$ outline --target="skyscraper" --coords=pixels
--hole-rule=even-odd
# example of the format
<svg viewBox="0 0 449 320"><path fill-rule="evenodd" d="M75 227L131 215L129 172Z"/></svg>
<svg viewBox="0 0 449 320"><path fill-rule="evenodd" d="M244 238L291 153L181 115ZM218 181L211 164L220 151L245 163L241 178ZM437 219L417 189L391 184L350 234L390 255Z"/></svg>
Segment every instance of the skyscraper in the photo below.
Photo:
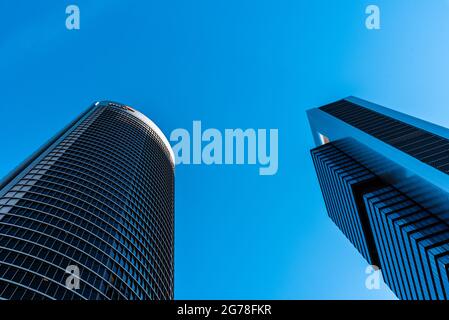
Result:
<svg viewBox="0 0 449 320"><path fill-rule="evenodd" d="M444 128L354 97L350 97L327 105L307 111L309 121L316 146L311 152L318 179L329 216L369 264L375 265L381 269L385 282L400 299L427 300L446 300L449 296L449 130Z"/></svg>
<svg viewBox="0 0 449 320"><path fill-rule="evenodd" d="M3 180L0 185L0 299L172 299L174 281L174 156L168 141L156 125L143 114L125 105L107 101L95 103Z"/></svg>

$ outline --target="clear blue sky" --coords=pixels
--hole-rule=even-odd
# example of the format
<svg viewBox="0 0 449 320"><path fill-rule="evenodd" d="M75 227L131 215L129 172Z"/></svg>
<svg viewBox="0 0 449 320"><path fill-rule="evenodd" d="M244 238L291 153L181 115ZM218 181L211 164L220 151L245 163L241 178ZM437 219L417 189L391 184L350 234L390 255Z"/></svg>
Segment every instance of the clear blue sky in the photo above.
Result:
<svg viewBox="0 0 449 320"><path fill-rule="evenodd" d="M176 230L175 289L177 298L371 299L394 298L389 290L369 291L364 287L366 263L327 217L309 154L312 142L304 110L350 95L354 95L449 127L449 1L375 1L381 10L381 31L369 31L364 27L366 1L273 1L209 0L187 1L84 1L4 1L0 3L0 133L2 144L0 175L3 176L94 101L102 99L114 100L134 106L155 121L168 136L175 127L190 128L193 120L202 120L203 127L226 128L279 128L279 170L277 175L260 177L255 166L179 166L176 172ZM65 6L73 3L79 5L81 12L81 28L78 32L65 30Z"/></svg>

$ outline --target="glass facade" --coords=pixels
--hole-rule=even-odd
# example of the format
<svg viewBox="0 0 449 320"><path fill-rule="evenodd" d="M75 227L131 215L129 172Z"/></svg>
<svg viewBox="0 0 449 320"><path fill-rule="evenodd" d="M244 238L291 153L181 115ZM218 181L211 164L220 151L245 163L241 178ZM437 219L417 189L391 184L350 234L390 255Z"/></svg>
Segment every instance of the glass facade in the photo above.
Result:
<svg viewBox="0 0 449 320"><path fill-rule="evenodd" d="M174 164L172 152L166 139L152 122L139 112L123 105L111 102L101 102L94 105L37 152L2 182L0 192L0 299L173 299L174 271Z"/></svg>
<svg viewBox="0 0 449 320"><path fill-rule="evenodd" d="M391 187L387 187L365 195L365 202L368 208L371 223L376 230L376 241L385 271L385 281L401 299L447 299L448 281L448 276L444 260L438 261L438 253L448 253L441 241L449 241L449 229L447 225L418 204Z"/></svg>
<svg viewBox="0 0 449 320"><path fill-rule="evenodd" d="M447 300L449 295L449 177L447 169L449 156L449 130L434 125L353 97L344 99L307 112L317 148L310 150L328 214L334 222L370 264L380 267L385 282L399 299L416 300ZM328 139L322 140L323 134Z"/></svg>
<svg viewBox="0 0 449 320"><path fill-rule="evenodd" d="M349 240L369 263L373 265L378 265L378 257L375 248L373 238L362 203L363 192L373 186L377 186L383 183L375 175L349 155L344 152L344 141L339 141L326 144L320 147L311 150L312 157L316 170L329 217L339 228Z"/></svg>

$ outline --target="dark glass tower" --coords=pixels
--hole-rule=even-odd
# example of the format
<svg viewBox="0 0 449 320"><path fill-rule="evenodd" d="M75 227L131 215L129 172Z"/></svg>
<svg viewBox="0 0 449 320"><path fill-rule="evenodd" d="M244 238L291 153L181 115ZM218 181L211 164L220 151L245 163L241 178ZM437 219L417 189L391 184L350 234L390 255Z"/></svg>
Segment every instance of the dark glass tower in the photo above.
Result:
<svg viewBox="0 0 449 320"><path fill-rule="evenodd" d="M141 113L127 106L111 102L97 102L28 159L0 184L0 299L173 299L174 273L174 156L168 141L154 123Z"/></svg>
<svg viewBox="0 0 449 320"><path fill-rule="evenodd" d="M307 112L316 146L311 152L318 179L329 216L354 246L370 264L380 267L385 282L400 299L427 300L447 300L449 296L449 130L354 97L350 97Z"/></svg>

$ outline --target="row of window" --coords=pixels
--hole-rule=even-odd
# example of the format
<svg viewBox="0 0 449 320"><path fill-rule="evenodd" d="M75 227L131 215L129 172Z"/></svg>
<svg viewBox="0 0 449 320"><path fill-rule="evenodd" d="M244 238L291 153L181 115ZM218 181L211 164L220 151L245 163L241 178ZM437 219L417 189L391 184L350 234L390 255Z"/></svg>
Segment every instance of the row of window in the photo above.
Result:
<svg viewBox="0 0 449 320"><path fill-rule="evenodd" d="M0 257L9 267L3 278L8 280L8 292L1 293L0 297L7 298L18 295L20 290L31 291L31 295L41 292L47 297L64 298L67 293L60 280L66 276L64 269L66 263L73 263L82 267L83 290L77 292L80 297L92 299L109 298L140 299L144 298L165 299L173 297L173 169L159 141L155 142L148 135L153 133L127 114L119 114L109 108L98 108L37 164L27 174L0 202L0 238L5 239L3 252L9 254ZM52 284L46 289L27 277L46 278ZM26 269L25 277L11 273L29 265L34 269ZM45 266L34 265L31 260L45 262Z"/></svg>

